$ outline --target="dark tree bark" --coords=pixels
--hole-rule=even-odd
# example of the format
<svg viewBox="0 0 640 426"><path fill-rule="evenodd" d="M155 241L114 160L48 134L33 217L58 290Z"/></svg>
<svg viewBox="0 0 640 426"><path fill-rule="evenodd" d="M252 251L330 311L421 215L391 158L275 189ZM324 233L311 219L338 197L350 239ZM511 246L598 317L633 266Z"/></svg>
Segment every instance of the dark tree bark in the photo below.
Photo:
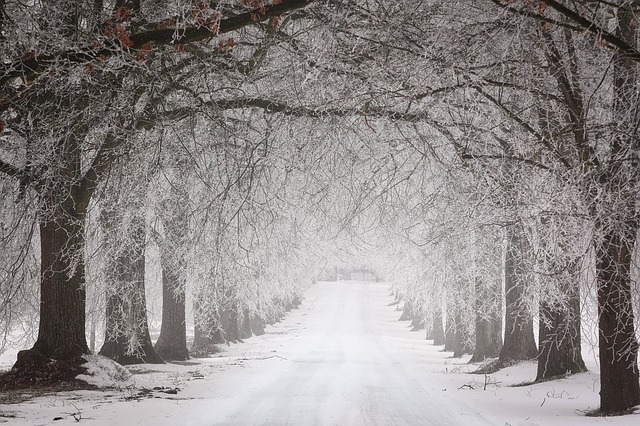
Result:
<svg viewBox="0 0 640 426"><path fill-rule="evenodd" d="M536 359L538 352L534 337L532 315L524 304L525 292L527 284L526 278L529 274L526 269L528 262L526 258L532 250L527 241L521 224L516 224L507 228L507 244L505 264L505 295L506 303L505 326L505 335L504 342L498 361L499 366L505 366L517 361Z"/></svg>
<svg viewBox="0 0 640 426"><path fill-rule="evenodd" d="M182 255L185 237L189 229L188 217L186 211L188 200L186 195L181 194L176 185L172 185L170 198L163 203L162 210L159 214L162 218L164 231L164 235L160 243L163 290L163 302L161 331L155 349L164 360L185 360L189 358L186 339L186 309L185 305L186 293L186 279L184 275L186 270L186 262ZM183 163L179 165L181 170L187 170L187 165Z"/></svg>
<svg viewBox="0 0 640 426"><path fill-rule="evenodd" d="M581 355L580 293L577 274L577 261L574 260L559 272L551 277L559 290L559 294L565 296L567 300L550 300L548 295L542 295L539 310L539 350L536 382L569 373L573 374L588 371ZM554 267L555 260L551 260Z"/></svg>
<svg viewBox="0 0 640 426"><path fill-rule="evenodd" d="M473 353L473 348L470 343L472 339L467 328L464 324L463 318L461 313L457 312L454 317L455 317L455 323L453 339L453 345L452 349L454 358L459 358L466 354Z"/></svg>
<svg viewBox="0 0 640 426"><path fill-rule="evenodd" d="M221 324L224 334L225 341L230 342L236 343L240 340L240 333L238 321L238 314L234 308L222 311L220 316Z"/></svg>
<svg viewBox="0 0 640 426"><path fill-rule="evenodd" d="M439 346L445 344L445 335L443 325L442 308L438 305L435 309L434 313L433 326L433 335L434 345Z"/></svg>
<svg viewBox="0 0 640 426"><path fill-rule="evenodd" d="M100 352L101 355L108 357L124 365L140 363L163 363L162 359L157 353L153 347L149 332L146 310L146 301L144 280L145 274L145 228L144 217L137 215L131 221L129 229L125 230L127 238L122 241L122 247L118 247L115 256L108 261L107 272L108 281L107 296L105 340ZM118 217L120 212L106 211L103 215L103 224L107 226L106 234L113 239L113 232L123 232L117 225L122 222Z"/></svg>
<svg viewBox="0 0 640 426"><path fill-rule="evenodd" d="M6 36L4 33L6 16L5 11L5 7L6 1L4 0L0 0L0 41L2 41L6 40Z"/></svg>
<svg viewBox="0 0 640 426"><path fill-rule="evenodd" d="M229 309L222 312L221 317L221 325L224 332L224 337L227 342L241 342L245 339L251 337L252 333L249 313L246 311L241 313L237 306L234 306ZM293 301L286 306L294 307Z"/></svg>
<svg viewBox="0 0 640 426"><path fill-rule="evenodd" d="M218 316L214 315L210 312L205 312L202 305L198 301L197 296L194 300L194 339L190 354L195 357L205 357L214 353L219 352L216 345L225 343L223 332L220 326Z"/></svg>
<svg viewBox="0 0 640 426"><path fill-rule="evenodd" d="M31 350L19 352L14 369L35 368L34 361L44 361L50 358L58 360L71 360L89 352L85 335L85 297L84 274L82 234L81 222L61 213L57 219L40 224L41 254L41 275L42 279L41 288L40 319L38 339Z"/></svg>
<svg viewBox="0 0 640 426"><path fill-rule="evenodd" d="M638 343L636 338L632 300L632 283L631 268L634 250L640 226L638 217L637 186L640 179L638 175L639 167L637 153L640 148L638 90L638 67L631 57L618 51L613 57L614 101L613 109L616 128L611 155L607 170L599 179L613 205L595 213L603 215L595 225L600 239L596 241L596 273L599 315L599 347L601 383L600 398L600 411L605 414L622 412L640 404L640 388L638 366ZM634 6L627 3L617 9L617 36L635 48L637 47L638 30L637 18Z"/></svg>
<svg viewBox="0 0 640 426"><path fill-rule="evenodd" d="M551 293L542 291L539 307L539 350L536 382L567 374L587 371L581 355L581 336L579 279L576 270L577 261L561 261L552 249L546 262L547 274L546 279L555 290ZM565 31L561 42L566 46L568 59L561 54L556 41L552 35L550 27L541 26L541 32L545 49L545 55L559 90L565 102L563 106L570 113L566 114L553 114L553 102L538 102L538 113L541 131L549 140L553 139L554 130L570 124L573 135L573 142L568 138L558 138L557 148L564 158L575 158L575 147L589 146L583 95L577 69L578 62L571 32ZM566 242L557 247L549 247L568 254ZM548 221L545 217L542 221L542 226L547 225ZM543 237L542 244L547 245Z"/></svg>
<svg viewBox="0 0 640 426"><path fill-rule="evenodd" d="M597 249L596 269L598 289L599 321L599 348L601 383L600 398L601 402L600 411L604 413L618 413L640 404L640 389L637 359L638 353L638 343L635 336L634 317L632 301L632 288L631 267L633 242L637 234L638 227L635 223L627 228L625 233L613 231L605 235L603 241Z"/></svg>
<svg viewBox="0 0 640 426"><path fill-rule="evenodd" d="M155 346L157 353L166 361L181 361L189 358L186 339L186 321L184 284L176 274L163 268L162 274L163 288L163 300L161 332Z"/></svg>
<svg viewBox="0 0 640 426"><path fill-rule="evenodd" d="M455 329L456 325L454 320L454 316L450 309L447 309L445 329L445 338L443 351L452 352L455 348Z"/></svg>
<svg viewBox="0 0 640 426"><path fill-rule="evenodd" d="M496 279L491 280L487 283L483 281L480 277L476 277L475 287L476 285L475 297L476 311L475 326L475 348L470 363L481 362L488 358L495 358L499 356L502 346L502 293L501 284L500 280Z"/></svg>
<svg viewBox="0 0 640 426"><path fill-rule="evenodd" d="M599 319L599 347L601 380L600 411L605 414L619 413L640 403L640 389L638 381L637 351L631 295L630 258L634 247L638 224L632 212L637 210L635 188L638 181L636 152L639 148L637 131L638 127L637 60L637 21L631 5L627 4L616 8L617 29L615 36L607 32L606 37L617 49L613 56L613 112L615 128L608 161L603 164L588 140L585 108L577 68L578 61L570 32L564 31L570 57L566 62L556 46L548 30L543 30L548 60L568 109L576 148L585 179L584 193L596 222L596 276L598 291ZM543 300L540 309L541 314L540 333L541 338L538 380L552 375L585 370L579 351L580 345L579 320L579 290L569 288L571 299L566 313ZM569 13L554 1L552 6L577 22L584 18L577 14ZM570 336L566 340L568 347L557 347L553 342L558 334ZM625 200L618 206L608 200ZM600 32L599 27L589 29Z"/></svg>
<svg viewBox="0 0 640 426"><path fill-rule="evenodd" d="M45 76L29 87L34 90L17 99L9 103L22 110L41 111L31 117L34 121L24 125L30 141L26 143L27 164L21 171L2 162L1 172L18 179L22 193L32 189L39 203L39 217L41 256L41 299L39 333L34 347L18 355L14 370L26 370L26 376L43 381L49 380L39 373L39 364L49 363L50 359L68 362L76 367L84 363L82 355L88 353L85 332L85 308L86 300L84 263L85 219L90 200L102 177L109 169L114 157L114 150L125 141L109 135L102 142L94 157L85 164L87 152L84 143L91 124L81 112L89 108L88 102L96 92L91 91L92 87L73 85L73 91L58 91ZM68 1L43 2L44 10L51 15L42 26L58 23L50 32L70 39L75 39L80 9L60 7ZM43 129L53 132L60 131L63 136L55 144L51 143L38 132ZM55 119L62 116L59 127ZM74 91L79 89L82 94L77 96ZM73 115L74 122L66 121ZM25 123L17 123L19 129Z"/></svg>
<svg viewBox="0 0 640 426"><path fill-rule="evenodd" d="M242 317L239 320L239 333L241 339L245 339L249 338L253 335L251 327L250 316L248 310L244 310Z"/></svg>
<svg viewBox="0 0 640 426"><path fill-rule="evenodd" d="M252 316L250 319L250 327L253 334L257 336L264 335L265 333L265 321L261 318L257 316Z"/></svg>
<svg viewBox="0 0 640 426"><path fill-rule="evenodd" d="M85 332L85 306L86 300L84 258L84 222L87 206L86 193L75 181L81 170L80 150L74 137L59 143L58 159L65 161L59 172L59 180L54 183L48 182L38 182L39 189L43 192L44 210L40 218L41 275L40 314L38 338L31 349L19 352L14 370L28 370L37 375L36 371L51 359L66 361L79 361L81 356L89 352Z"/></svg>

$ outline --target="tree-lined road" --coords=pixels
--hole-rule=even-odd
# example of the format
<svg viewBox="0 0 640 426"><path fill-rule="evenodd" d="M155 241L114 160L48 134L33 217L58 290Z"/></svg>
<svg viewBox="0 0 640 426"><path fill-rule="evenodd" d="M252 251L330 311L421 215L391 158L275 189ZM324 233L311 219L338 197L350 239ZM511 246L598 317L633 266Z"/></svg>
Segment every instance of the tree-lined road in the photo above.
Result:
<svg viewBox="0 0 640 426"><path fill-rule="evenodd" d="M279 358L250 362L247 369L239 369L223 379L212 400L207 399L179 414L190 425L463 425L490 424L477 416L472 407L464 407L448 396L429 375L422 360L397 344L386 325L400 315L387 305L390 300L386 284L354 282L320 283L312 288L300 312L294 312L288 321L300 318L298 330L292 329L289 333L266 337L277 339L282 346L276 350Z"/></svg>

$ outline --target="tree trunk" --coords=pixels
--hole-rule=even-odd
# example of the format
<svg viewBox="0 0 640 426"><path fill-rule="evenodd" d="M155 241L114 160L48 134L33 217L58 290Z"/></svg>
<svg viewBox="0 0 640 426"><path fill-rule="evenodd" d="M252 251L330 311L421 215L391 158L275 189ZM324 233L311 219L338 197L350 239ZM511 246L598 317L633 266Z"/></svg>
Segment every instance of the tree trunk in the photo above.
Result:
<svg viewBox="0 0 640 426"><path fill-rule="evenodd" d="M459 311L455 316L455 323L453 341L453 357L456 358L462 357L465 354L472 353L473 349L470 344L471 340L468 329L464 326L462 315Z"/></svg>
<svg viewBox="0 0 640 426"><path fill-rule="evenodd" d="M176 360L181 361L189 358L189 354L186 341L186 323L185 294L184 283L180 283L180 277L163 267L162 273L163 289L163 300L161 332L155 346L156 351L165 360Z"/></svg>
<svg viewBox="0 0 640 426"><path fill-rule="evenodd" d="M455 327L456 327L451 309L448 308L446 318L447 319L445 327L445 337L444 346L443 350L449 352L454 350L455 346Z"/></svg>
<svg viewBox="0 0 640 426"><path fill-rule="evenodd" d="M415 331L424 330L425 328L425 323L424 318L419 314L415 314L414 312L413 318L411 322L411 331Z"/></svg>
<svg viewBox="0 0 640 426"><path fill-rule="evenodd" d="M265 323L263 319L257 316L252 316L250 319L250 325L252 333L257 336L264 335L265 333Z"/></svg>
<svg viewBox="0 0 640 426"><path fill-rule="evenodd" d="M194 303L194 341L190 352L193 357L204 357L219 352L215 345L225 343L223 332L219 325L219 320L209 313L204 311L196 296Z"/></svg>
<svg viewBox="0 0 640 426"><path fill-rule="evenodd" d="M39 363L47 362L50 358L58 360L69 360L76 359L89 352L85 334L85 296L83 251L84 247L82 223L81 219L68 217L63 213L59 213L57 218L40 224L41 257L41 290L40 317L38 338L32 349L19 353L13 369L36 369Z"/></svg>
<svg viewBox="0 0 640 426"><path fill-rule="evenodd" d="M599 347L601 388L600 393L600 411L607 414L618 413L640 404L640 388L637 358L638 354L638 344L635 334L632 300L632 288L631 267L633 247L637 232L637 225L627 226L625 234L614 231L607 233L597 249L596 272L599 312Z"/></svg>
<svg viewBox="0 0 640 426"><path fill-rule="evenodd" d="M639 227L638 220L637 186L640 179L638 175L639 166L638 161L640 116L637 87L639 82L637 61L616 50L613 59L613 76L614 86L613 109L616 128L611 146L611 155L606 172L600 176L600 183L605 191L600 197L606 204L598 208L595 213L601 215L595 227L600 240L596 240L596 275L599 313L600 399L600 410L604 415L622 412L640 404L640 390L638 366L638 344L635 333L632 293L631 265ZM617 9L617 36L633 47L637 48L638 24L634 2L625 3Z"/></svg>
<svg viewBox="0 0 640 426"><path fill-rule="evenodd" d="M221 325L224 333L224 337L227 342L231 342L236 343L241 340L240 335L238 314L234 308L227 310L223 311L221 315Z"/></svg>
<svg viewBox="0 0 640 426"><path fill-rule="evenodd" d="M573 261L567 268L568 276L561 274L557 276L560 293L567 299L553 302L543 295L540 302L539 327L539 347L538 364L536 381L541 381L569 373L573 374L588 371L581 355L580 291L577 282L577 262Z"/></svg>
<svg viewBox="0 0 640 426"><path fill-rule="evenodd" d="M160 243L163 290L163 303L161 332L155 347L156 351L166 360L185 360L189 358L186 340L186 280L185 276L186 262L182 254L185 243L185 237L189 229L188 217L185 211L188 200L174 185L171 190L170 198L164 201L163 210L159 215L163 217L164 236Z"/></svg>
<svg viewBox="0 0 640 426"><path fill-rule="evenodd" d="M433 328L433 335L434 345L439 346L445 344L445 335L443 325L442 310L441 306L437 305L434 313Z"/></svg>
<svg viewBox="0 0 640 426"><path fill-rule="evenodd" d="M245 310L242 316L239 320L239 338L244 339L250 338L253 334L251 329L250 316L248 310Z"/></svg>
<svg viewBox="0 0 640 426"><path fill-rule="evenodd" d="M522 224L512 225L507 230L507 244L505 264L505 295L506 303L505 326L505 335L504 342L498 361L499 366L506 366L517 361L535 359L538 353L534 337L532 316L524 301L528 275L526 258L529 254L531 249L523 233Z"/></svg>
<svg viewBox="0 0 640 426"><path fill-rule="evenodd" d="M413 316L413 311L412 302L409 300L407 300L404 305L402 313L399 319L399 321L407 321L412 320Z"/></svg>
<svg viewBox="0 0 640 426"><path fill-rule="evenodd" d="M475 348L470 363L481 362L488 358L494 358L499 357L502 346L502 321L501 317L502 305L501 301L502 295L501 282L497 279L493 279L486 283L479 277L476 277L475 284L476 288L475 297L476 310L475 327Z"/></svg>
<svg viewBox="0 0 640 426"><path fill-rule="evenodd" d="M41 256L40 313L38 337L32 349L20 351L13 369L37 376L40 369L45 368L51 359L71 362L75 366L82 363L81 355L89 353L85 332L86 302L84 252L85 237L84 232L86 205L76 184L71 184L80 172L80 154L73 138L61 143L59 156L67 161L58 172L61 176L60 181L39 183L47 192L43 195L45 208L39 220Z"/></svg>
<svg viewBox="0 0 640 426"><path fill-rule="evenodd" d="M105 341L100 351L101 355L108 357L124 365L140 363L164 363L153 347L149 333L146 309L146 301L144 280L145 272L145 230L144 217L136 216L131 220L130 229L124 231L129 238L125 238L122 242L123 247L118 249L116 255L108 261L108 278ZM107 225L106 231L107 235L120 231L116 224L122 222L117 218L118 212L108 212L103 215L103 224Z"/></svg>

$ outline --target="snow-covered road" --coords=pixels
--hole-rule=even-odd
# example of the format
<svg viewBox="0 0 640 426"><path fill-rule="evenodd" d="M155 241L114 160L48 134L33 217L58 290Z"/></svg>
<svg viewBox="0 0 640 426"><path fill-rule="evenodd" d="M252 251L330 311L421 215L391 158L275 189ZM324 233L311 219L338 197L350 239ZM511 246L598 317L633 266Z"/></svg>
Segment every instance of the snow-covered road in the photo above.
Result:
<svg viewBox="0 0 640 426"><path fill-rule="evenodd" d="M319 283L310 292L301 310L292 314L296 326L288 331L293 334L275 341L276 357L248 364L245 373L225 377L216 389L212 399L205 399L176 413L174 419L180 418L189 425L472 425L490 424L477 416L472 407L466 407L448 397L445 390L435 381L419 358L410 356L410 351L397 346L390 335L386 333L385 323L397 321L398 314L387 306L390 300L387 286L383 284L355 282Z"/></svg>
<svg viewBox="0 0 640 426"><path fill-rule="evenodd" d="M18 426L83 424L95 426L134 426L293 425L298 426L321 425L411 425L424 426L487 425L544 426L560 424L568 426L600 425L615 426L638 425L640 414L617 417L585 417L583 413L598 406L599 379L593 359L586 359L592 371L558 380L517 387L511 386L532 381L536 374L536 361L518 364L486 377L470 374L478 365L467 365L470 356L455 359L425 339L422 332L409 332L408 323L398 321L400 314L391 303L388 283L341 282L316 284L309 289L301 307L289 313L283 322L267 327L267 334L227 347L214 357L164 365L136 365L128 368L135 373L129 381L114 383L103 377L104 390L63 392L30 398L20 404L0 405L0 422ZM15 352L0 355L0 368L8 368L15 359ZM178 389L177 393L164 393L166 389Z"/></svg>

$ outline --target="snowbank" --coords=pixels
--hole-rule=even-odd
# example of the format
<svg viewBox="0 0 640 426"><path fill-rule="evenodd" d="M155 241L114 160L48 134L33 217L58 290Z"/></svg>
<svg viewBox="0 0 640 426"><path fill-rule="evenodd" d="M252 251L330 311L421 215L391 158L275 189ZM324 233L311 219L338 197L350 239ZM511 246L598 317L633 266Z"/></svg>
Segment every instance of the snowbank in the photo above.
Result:
<svg viewBox="0 0 640 426"><path fill-rule="evenodd" d="M87 373L76 376L76 379L84 381L89 384L101 388L120 388L134 385L131 373L123 366L110 359L100 355L85 355L82 357L88 361L81 366L86 367Z"/></svg>

